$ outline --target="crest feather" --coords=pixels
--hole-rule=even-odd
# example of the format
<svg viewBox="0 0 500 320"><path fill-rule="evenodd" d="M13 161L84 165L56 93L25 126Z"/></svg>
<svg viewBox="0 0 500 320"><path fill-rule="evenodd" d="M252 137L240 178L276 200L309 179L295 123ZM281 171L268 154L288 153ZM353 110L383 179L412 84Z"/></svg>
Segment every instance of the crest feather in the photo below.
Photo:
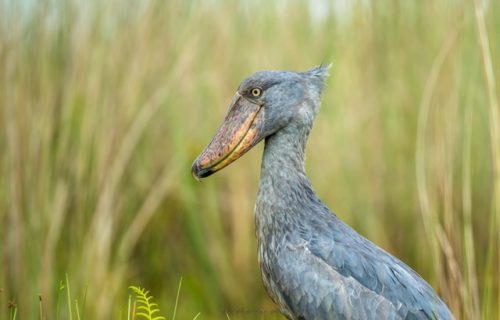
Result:
<svg viewBox="0 0 500 320"><path fill-rule="evenodd" d="M324 89L325 85L326 78L330 75L329 72L332 65L331 63L327 65L321 64L301 73L302 74L308 77L312 80L313 84L319 88L320 92Z"/></svg>

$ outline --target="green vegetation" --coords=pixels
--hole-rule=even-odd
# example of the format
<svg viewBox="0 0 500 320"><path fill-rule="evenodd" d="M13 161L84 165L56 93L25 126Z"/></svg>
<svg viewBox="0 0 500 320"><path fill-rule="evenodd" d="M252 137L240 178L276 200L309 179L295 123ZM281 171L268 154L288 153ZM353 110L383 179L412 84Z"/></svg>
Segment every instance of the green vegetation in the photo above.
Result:
<svg viewBox="0 0 500 320"><path fill-rule="evenodd" d="M199 319L282 319L263 289L258 268L252 211L258 184L262 145L215 176L200 183L191 178L190 164L211 139L239 82L251 72L266 69L303 70L323 62L333 62L332 74L309 145L307 169L315 188L327 205L359 232L409 264L438 290L459 319L500 319L500 118L499 114L500 36L500 1L488 1L483 13L479 1L338 1L348 5L331 7L330 14L311 17L309 2L221 1L20 1L0 0L0 319L118 319L126 311L129 284L138 283L154 292L162 311L176 309L176 319L190 319L200 311ZM181 275L185 279L179 296L175 289ZM71 296L68 281L59 282L68 272L71 283Z"/></svg>
<svg viewBox="0 0 500 320"><path fill-rule="evenodd" d="M152 302L153 297L149 295L149 291L143 288L132 286L128 287L135 293L135 297L136 301L135 307L133 308L134 312L133 313L134 317L141 318L147 320L165 320L165 317L157 315L160 311L157 303Z"/></svg>

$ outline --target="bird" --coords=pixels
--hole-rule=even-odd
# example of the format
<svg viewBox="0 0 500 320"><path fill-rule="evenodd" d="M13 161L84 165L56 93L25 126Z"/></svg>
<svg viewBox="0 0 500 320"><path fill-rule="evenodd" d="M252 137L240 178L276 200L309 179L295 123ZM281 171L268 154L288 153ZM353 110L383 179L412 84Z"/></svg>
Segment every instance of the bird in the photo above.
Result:
<svg viewBox="0 0 500 320"><path fill-rule="evenodd" d="M407 265L358 233L327 208L314 191L305 169L305 150L310 131L321 104L321 98L329 72L330 66L320 65L302 72L288 71L258 71L241 82L231 102L222 124L209 143L192 165L192 175L198 180L207 177L232 163L261 141L265 140L259 186L254 213L258 251L258 258L263 282L268 294L286 318L293 320L330 319L454 319L452 313L429 284Z"/></svg>

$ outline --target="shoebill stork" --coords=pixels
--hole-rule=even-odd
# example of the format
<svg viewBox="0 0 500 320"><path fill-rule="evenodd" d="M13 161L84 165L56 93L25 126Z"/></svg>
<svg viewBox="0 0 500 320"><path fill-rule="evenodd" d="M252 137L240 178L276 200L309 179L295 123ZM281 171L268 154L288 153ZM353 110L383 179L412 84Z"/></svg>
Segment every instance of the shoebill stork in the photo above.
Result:
<svg viewBox="0 0 500 320"><path fill-rule="evenodd" d="M255 209L256 236L258 240L258 255L263 281L269 295L288 319L453 319L451 312L427 282L404 263L363 237L343 222L323 204L314 191L306 174L304 164L306 143L320 104L321 95L328 72L328 67L320 66L304 72L272 71L256 72L241 83L232 101L223 123L207 147L192 165L192 175L198 179L206 177L229 165L262 140L265 140L259 188Z"/></svg>

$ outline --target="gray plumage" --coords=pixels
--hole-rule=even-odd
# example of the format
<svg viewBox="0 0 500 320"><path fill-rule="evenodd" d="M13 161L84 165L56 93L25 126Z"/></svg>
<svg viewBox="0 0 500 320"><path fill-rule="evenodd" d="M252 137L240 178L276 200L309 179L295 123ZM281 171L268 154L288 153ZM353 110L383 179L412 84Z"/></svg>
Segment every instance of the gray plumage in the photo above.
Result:
<svg viewBox="0 0 500 320"><path fill-rule="evenodd" d="M302 73L274 71L259 72L244 80L238 90L240 95L262 105L265 111L254 145L261 139L265 139L260 182L255 211L255 218L259 260L263 281L268 292L285 316L291 319L452 319L452 314L430 286L408 266L361 236L344 223L321 202L313 190L305 172L304 163L306 141L320 105L320 98L328 68L321 66ZM199 177L208 176L211 172L205 173L195 161L192 172ZM260 88L263 94L257 98L249 97L248 92L253 88Z"/></svg>

